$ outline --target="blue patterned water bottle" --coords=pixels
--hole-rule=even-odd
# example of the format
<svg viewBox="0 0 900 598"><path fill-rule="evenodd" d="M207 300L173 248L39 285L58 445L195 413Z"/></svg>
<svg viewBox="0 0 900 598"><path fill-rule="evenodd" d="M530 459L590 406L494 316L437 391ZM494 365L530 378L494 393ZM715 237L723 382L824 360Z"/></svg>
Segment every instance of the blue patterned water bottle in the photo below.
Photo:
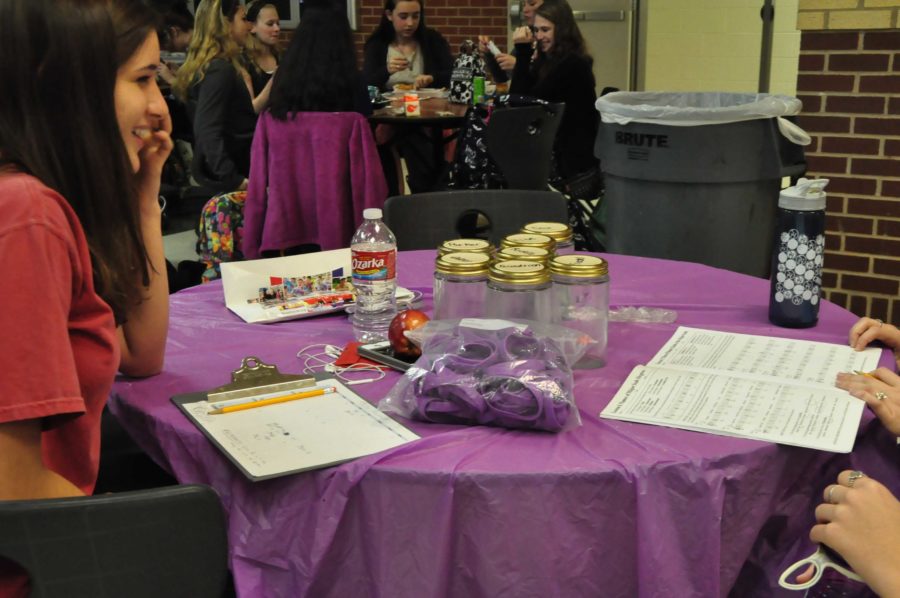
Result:
<svg viewBox="0 0 900 598"><path fill-rule="evenodd" d="M818 320L825 241L825 216L826 196L823 190L829 180L801 178L796 185L782 191L779 198L772 263L769 320L780 327L803 328L814 326Z"/></svg>

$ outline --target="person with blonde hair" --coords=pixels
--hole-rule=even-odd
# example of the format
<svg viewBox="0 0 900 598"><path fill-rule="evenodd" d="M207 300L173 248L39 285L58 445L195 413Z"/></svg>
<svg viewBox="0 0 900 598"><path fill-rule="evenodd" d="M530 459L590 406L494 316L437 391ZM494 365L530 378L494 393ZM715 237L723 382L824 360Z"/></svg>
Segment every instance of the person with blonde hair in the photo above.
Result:
<svg viewBox="0 0 900 598"><path fill-rule="evenodd" d="M255 101L254 103L258 113L264 106L256 105L265 103L257 99L263 94L268 95L269 84L281 58L281 51L279 45L280 23L279 16L276 6L267 0L257 0L247 7L246 19L251 25L250 35L247 40L245 51L248 69L251 76Z"/></svg>
<svg viewBox="0 0 900 598"><path fill-rule="evenodd" d="M198 7L195 16L195 27L185 62L179 70L174 90L186 103L193 126L194 140L192 172L198 182L212 191L225 192L246 189L249 171L250 151L256 120L250 76L241 59L243 47L249 34L250 25L245 19L245 8L236 0L203 0Z"/></svg>

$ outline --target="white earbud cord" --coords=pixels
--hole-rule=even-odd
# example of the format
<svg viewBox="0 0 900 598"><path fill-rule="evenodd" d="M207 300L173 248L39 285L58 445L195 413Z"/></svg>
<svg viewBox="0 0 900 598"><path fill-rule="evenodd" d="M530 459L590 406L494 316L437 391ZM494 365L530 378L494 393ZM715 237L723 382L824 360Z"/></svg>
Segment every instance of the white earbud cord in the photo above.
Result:
<svg viewBox="0 0 900 598"><path fill-rule="evenodd" d="M341 348L330 344L320 343L307 346L299 350L295 356L303 361L303 374L316 374L324 372L332 373L335 377L348 386L373 382L380 380L384 378L387 367L362 363L357 363L346 366L336 366L334 362L339 358L342 352ZM374 376L362 378L350 377L347 374L356 373L370 373L374 373Z"/></svg>

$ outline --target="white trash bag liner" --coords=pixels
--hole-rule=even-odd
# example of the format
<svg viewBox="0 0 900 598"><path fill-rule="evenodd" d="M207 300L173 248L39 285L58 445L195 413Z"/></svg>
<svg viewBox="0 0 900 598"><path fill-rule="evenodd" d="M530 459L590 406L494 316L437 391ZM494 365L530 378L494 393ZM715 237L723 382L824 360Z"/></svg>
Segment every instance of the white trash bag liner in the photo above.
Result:
<svg viewBox="0 0 900 598"><path fill-rule="evenodd" d="M811 141L810 137L802 128L781 117L799 114L803 103L797 98L781 95L708 92L613 92L598 98L596 102L596 109L600 112L602 121L609 124L626 125L633 122L672 126L697 126L729 123L777 117L780 133L797 145L808 145Z"/></svg>

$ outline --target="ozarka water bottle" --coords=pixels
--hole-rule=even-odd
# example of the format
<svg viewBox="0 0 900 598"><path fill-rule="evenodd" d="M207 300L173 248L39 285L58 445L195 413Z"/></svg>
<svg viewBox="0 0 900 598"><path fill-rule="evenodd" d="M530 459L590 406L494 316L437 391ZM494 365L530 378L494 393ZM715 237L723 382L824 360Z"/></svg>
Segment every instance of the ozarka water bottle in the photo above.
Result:
<svg viewBox="0 0 900 598"><path fill-rule="evenodd" d="M825 241L825 214L826 196L823 190L829 180L800 178L796 185L781 191L777 212L771 275L771 289L769 305L769 321L779 326L795 328L811 327L817 323L821 291L821 278Z"/></svg>
<svg viewBox="0 0 900 598"><path fill-rule="evenodd" d="M364 344L386 340L390 323L396 313L395 291L396 285L396 255L397 251L396 238L382 220L382 209L370 208L363 211L364 222L356 231L351 241L352 279L356 294L356 302L351 319L356 339Z"/></svg>

